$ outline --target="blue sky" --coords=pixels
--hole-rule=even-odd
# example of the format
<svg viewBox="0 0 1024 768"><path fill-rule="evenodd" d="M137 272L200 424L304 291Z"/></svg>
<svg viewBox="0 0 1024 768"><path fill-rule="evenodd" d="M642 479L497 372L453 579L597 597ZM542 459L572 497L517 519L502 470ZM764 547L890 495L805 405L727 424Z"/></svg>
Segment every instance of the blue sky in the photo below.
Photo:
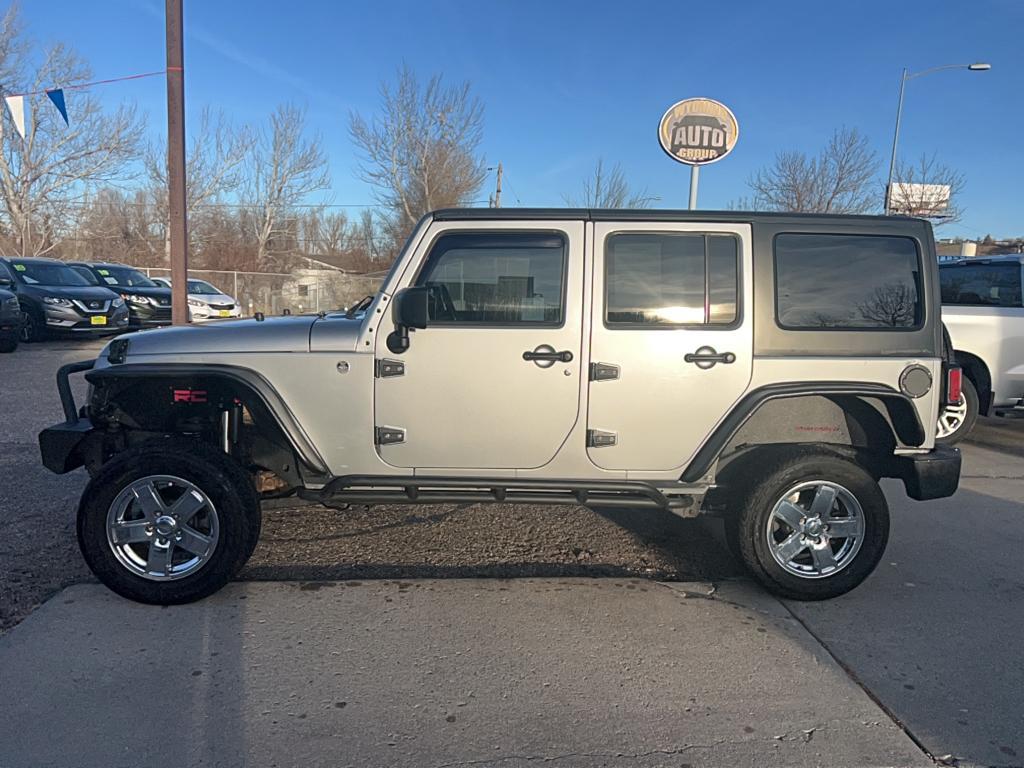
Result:
<svg viewBox="0 0 1024 768"><path fill-rule="evenodd" d="M726 102L740 121L740 139L732 155L702 171L699 207L721 208L747 192L744 179L781 149L818 150L837 126L856 127L869 137L884 163L888 163L901 69L985 60L994 66L990 72L945 71L909 82L900 144L909 157L932 152L967 176L964 222L939 229L940 236L1024 236L1024 45L1024 3L1020 0L834 1L606 2L600 0L432 1L185 0L187 108L194 114L205 104L223 107L235 121L258 122L285 100L307 108L310 128L320 133L330 157L334 204L372 204L372 193L355 175L357 160L346 129L350 109L369 114L376 106L378 84L404 61L424 76L438 71L451 81L469 80L487 109L483 149L490 164L505 164L505 204L562 205L562 195L576 193L599 156L622 165L634 184L661 198L658 207L686 207L689 170L664 156L655 136L659 117L675 100L702 95ZM31 34L42 43L66 41L90 62L98 79L164 68L163 3L156 0L25 0L21 7ZM97 88L103 100L135 99L149 115L152 132L165 130L164 83L155 78Z"/></svg>

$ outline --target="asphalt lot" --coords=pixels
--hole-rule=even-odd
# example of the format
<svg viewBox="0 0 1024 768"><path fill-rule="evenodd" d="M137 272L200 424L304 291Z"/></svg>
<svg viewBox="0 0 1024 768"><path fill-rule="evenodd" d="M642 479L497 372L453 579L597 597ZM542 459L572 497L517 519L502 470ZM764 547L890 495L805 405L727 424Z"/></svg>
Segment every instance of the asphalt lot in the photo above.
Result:
<svg viewBox="0 0 1024 768"><path fill-rule="evenodd" d="M236 764L383 765L525 765L556 758L559 765L928 765L933 757L962 765L1024 766L1024 581L1019 568L1024 540L1024 422L984 421L968 446L961 491L951 499L924 504L908 501L897 483L886 486L894 518L889 550L877 572L860 588L838 600L817 604L780 603L746 582L709 525L653 513L596 513L580 508L481 507L377 508L344 512L277 508L265 512L264 538L239 584L198 605L163 610L132 605L93 585L76 549L73 514L85 475L52 476L39 465L34 434L61 416L52 375L60 363L91 356L96 344L48 343L0 357L0 396L5 404L0 444L0 629L0 730L0 765ZM129 740L123 724L147 705L162 714L142 720Z"/></svg>

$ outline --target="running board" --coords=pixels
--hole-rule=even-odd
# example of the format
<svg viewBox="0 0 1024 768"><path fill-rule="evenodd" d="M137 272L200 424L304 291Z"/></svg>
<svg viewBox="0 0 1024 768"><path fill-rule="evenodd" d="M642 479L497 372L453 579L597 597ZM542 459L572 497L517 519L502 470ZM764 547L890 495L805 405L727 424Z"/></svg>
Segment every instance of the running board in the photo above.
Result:
<svg viewBox="0 0 1024 768"><path fill-rule="evenodd" d="M622 507L657 508L675 511L692 507L700 497L685 493L670 496L654 485L638 481L596 481L581 483L577 481L504 478L487 479L437 476L398 477L353 475L334 478L321 490L299 489L297 495L302 498L324 504L397 504L490 503L577 504L592 507Z"/></svg>

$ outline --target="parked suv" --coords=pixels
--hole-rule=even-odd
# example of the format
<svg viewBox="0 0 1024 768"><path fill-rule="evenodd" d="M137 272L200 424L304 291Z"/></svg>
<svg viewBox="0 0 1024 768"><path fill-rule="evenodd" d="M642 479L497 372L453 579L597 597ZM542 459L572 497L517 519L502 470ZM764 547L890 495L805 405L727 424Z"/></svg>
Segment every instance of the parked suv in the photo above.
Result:
<svg viewBox="0 0 1024 768"><path fill-rule="evenodd" d="M12 352L17 348L22 320L20 305L16 295L11 291L6 289L12 287L12 281L8 278L0 276L0 353L7 353Z"/></svg>
<svg viewBox="0 0 1024 768"><path fill-rule="evenodd" d="M192 322L202 322L215 319L238 319L241 315L241 309L236 300L206 281L192 278L188 280L188 292L187 297L189 312L189 317ZM170 288L172 282L167 278L153 278L158 284Z"/></svg>
<svg viewBox="0 0 1024 768"><path fill-rule="evenodd" d="M941 412L938 424L938 436L941 442L953 443L965 437L973 427L979 415L1001 414L1024 415L1024 302L1022 298L1022 275L1024 255L1005 255L982 258L958 259L943 258L939 266L944 321L949 331L957 362L963 367L964 382L960 401Z"/></svg>
<svg viewBox="0 0 1024 768"><path fill-rule="evenodd" d="M110 334L125 330L128 325L128 311L122 298L109 289L91 284L63 261L33 257L29 258L0 258L0 278L8 277L18 298L22 314L21 340L27 342L39 340L51 334L82 336Z"/></svg>
<svg viewBox="0 0 1024 768"><path fill-rule="evenodd" d="M131 327L138 328L171 324L171 292L169 288L159 285L136 268L114 263L95 263L73 262L69 264L92 284L107 287L118 292L125 301L129 310L129 323Z"/></svg>
<svg viewBox="0 0 1024 768"><path fill-rule="evenodd" d="M937 263L930 224L909 218L657 211L461 209L437 211L421 220L362 318L341 313L246 320L217 326L164 329L115 339L96 359L66 366L57 375L67 421L40 433L43 464L59 473L84 464L92 476L78 510L78 535L84 557L99 579L124 596L151 603L182 603L213 593L237 573L255 548L260 529L260 489L277 496L289 493L327 505L513 502L664 509L686 517L706 512L724 516L729 544L753 576L778 595L799 599L827 599L854 588L876 568L889 536L889 510L877 480L896 476L914 500L950 496L958 486L961 456L955 448L934 445L940 403L958 398L959 370L943 357ZM66 379L84 370L92 392L81 417Z"/></svg>

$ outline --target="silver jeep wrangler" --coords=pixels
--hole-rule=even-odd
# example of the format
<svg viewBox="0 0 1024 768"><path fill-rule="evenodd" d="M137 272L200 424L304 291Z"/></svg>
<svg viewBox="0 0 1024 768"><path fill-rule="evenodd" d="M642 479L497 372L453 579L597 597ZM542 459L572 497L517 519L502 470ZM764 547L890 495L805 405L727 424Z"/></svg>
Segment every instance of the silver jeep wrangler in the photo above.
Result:
<svg viewBox="0 0 1024 768"><path fill-rule="evenodd" d="M901 478L909 497L922 500L953 495L959 482L960 454L933 441L940 407L959 398L960 372L944 352L936 257L930 224L910 218L653 211L468 209L438 211L422 219L378 292L361 312L257 319L136 333L110 342L98 359L63 367L57 380L67 420L39 435L44 465L60 474L84 465L92 476L77 513L80 549L96 576L121 595L160 605L192 601L215 592L237 573L258 543L261 497L293 495L327 505L486 502L661 508L688 517L705 511L724 516L728 545L755 578L776 594L796 599L830 599L866 579L882 556L889 533L889 513L878 478ZM88 404L77 410L67 377L87 370Z"/></svg>

